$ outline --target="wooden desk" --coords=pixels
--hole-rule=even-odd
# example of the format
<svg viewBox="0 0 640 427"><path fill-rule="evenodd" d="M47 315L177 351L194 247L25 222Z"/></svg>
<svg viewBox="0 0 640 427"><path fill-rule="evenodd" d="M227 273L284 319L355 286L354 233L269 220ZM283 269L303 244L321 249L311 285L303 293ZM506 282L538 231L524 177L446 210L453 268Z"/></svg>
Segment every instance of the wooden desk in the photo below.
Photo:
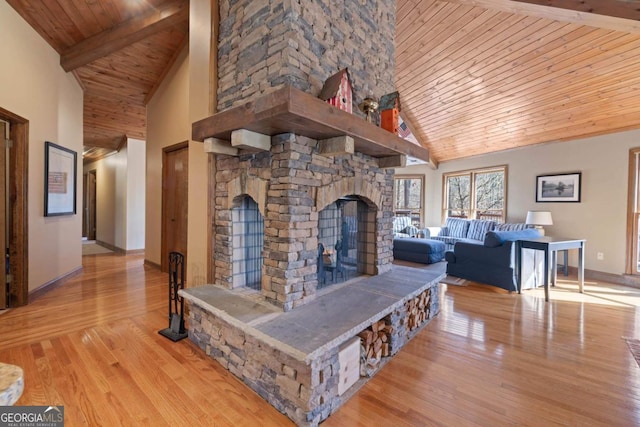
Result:
<svg viewBox="0 0 640 427"><path fill-rule="evenodd" d="M549 301L549 282L555 287L557 276L557 251L567 251L571 249L578 249L578 274L579 290L582 294L584 285L584 248L586 241L585 239L579 239L546 236L534 239L517 240L517 262L518 290L520 293L522 282L522 253L522 249L530 249L541 250L545 252L544 265L545 274L544 279L545 301ZM565 253L565 267L567 263Z"/></svg>

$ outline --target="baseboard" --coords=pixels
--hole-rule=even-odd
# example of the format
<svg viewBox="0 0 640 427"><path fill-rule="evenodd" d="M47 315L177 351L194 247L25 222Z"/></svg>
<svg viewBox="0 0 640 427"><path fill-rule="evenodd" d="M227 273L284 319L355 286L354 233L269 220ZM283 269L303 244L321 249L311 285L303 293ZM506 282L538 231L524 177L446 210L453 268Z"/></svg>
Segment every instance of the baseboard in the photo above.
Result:
<svg viewBox="0 0 640 427"><path fill-rule="evenodd" d="M28 297L28 303L41 297L50 291L61 285L70 279L78 275L82 272L83 268L84 267L80 266L75 269L69 272L64 275L50 281L29 292Z"/></svg>
<svg viewBox="0 0 640 427"><path fill-rule="evenodd" d="M127 252L123 249L103 241L97 240L95 242L96 244L112 251L116 253L123 254Z"/></svg>
<svg viewBox="0 0 640 427"><path fill-rule="evenodd" d="M108 243L102 241L96 240L96 244L106 248L116 253L124 255L134 255L145 254L145 249L126 250Z"/></svg>
<svg viewBox="0 0 640 427"><path fill-rule="evenodd" d="M618 285L622 285L636 288L640 288L640 276L608 273L594 270L585 269L585 280L590 280L600 282L605 282ZM569 266L569 274L572 275L577 276L578 271L577 267ZM558 276L562 278L562 268L558 268Z"/></svg>
<svg viewBox="0 0 640 427"><path fill-rule="evenodd" d="M161 265L151 261L147 259L145 259L144 262L144 266L146 266L159 270L161 270Z"/></svg>

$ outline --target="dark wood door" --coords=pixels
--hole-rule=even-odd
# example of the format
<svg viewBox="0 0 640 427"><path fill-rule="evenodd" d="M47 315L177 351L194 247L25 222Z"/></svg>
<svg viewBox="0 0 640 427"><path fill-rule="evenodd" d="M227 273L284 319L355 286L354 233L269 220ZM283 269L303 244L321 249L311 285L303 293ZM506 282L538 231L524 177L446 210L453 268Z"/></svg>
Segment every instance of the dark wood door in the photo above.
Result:
<svg viewBox="0 0 640 427"><path fill-rule="evenodd" d="M87 191L86 195L87 199L87 234L88 240L96 240L96 198L97 176L95 169L94 171L89 171L87 175Z"/></svg>
<svg viewBox="0 0 640 427"><path fill-rule="evenodd" d="M0 309L4 309L8 306L7 291L8 287L6 279L8 272L6 269L7 261L6 257L7 249L7 239L6 228L7 224L6 207L6 170L7 161L5 140L7 136L5 123L0 120L0 248L2 252L1 256L3 269L0 273Z"/></svg>
<svg viewBox="0 0 640 427"><path fill-rule="evenodd" d="M183 254L185 258L185 266L187 261L187 225L188 203L188 142L164 148L163 158L162 233L162 258L161 263L162 271L168 271L168 254L175 251Z"/></svg>

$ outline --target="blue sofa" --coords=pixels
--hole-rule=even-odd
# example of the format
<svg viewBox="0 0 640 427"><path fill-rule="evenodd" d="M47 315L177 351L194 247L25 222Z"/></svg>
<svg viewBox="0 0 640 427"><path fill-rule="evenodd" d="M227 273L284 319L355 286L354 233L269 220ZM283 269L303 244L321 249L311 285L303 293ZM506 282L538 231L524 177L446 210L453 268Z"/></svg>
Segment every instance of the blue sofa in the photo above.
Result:
<svg viewBox="0 0 640 427"><path fill-rule="evenodd" d="M491 220L482 220L448 217L443 227L427 227L425 230L428 238L444 242L449 250L453 249L454 244L458 242L477 243L483 244L486 233L490 231L518 231L534 227L531 225L520 223L506 223L502 224Z"/></svg>
<svg viewBox="0 0 640 427"><path fill-rule="evenodd" d="M490 231L486 233L483 242L456 242L453 251L447 251L444 256L447 263L447 274L465 279L499 287L511 291L518 291L518 282L516 274L516 243L517 239L541 237L539 231L535 229L525 229L518 231ZM523 250L523 289L535 287L542 281L536 279L541 276L543 256L537 256L536 251Z"/></svg>

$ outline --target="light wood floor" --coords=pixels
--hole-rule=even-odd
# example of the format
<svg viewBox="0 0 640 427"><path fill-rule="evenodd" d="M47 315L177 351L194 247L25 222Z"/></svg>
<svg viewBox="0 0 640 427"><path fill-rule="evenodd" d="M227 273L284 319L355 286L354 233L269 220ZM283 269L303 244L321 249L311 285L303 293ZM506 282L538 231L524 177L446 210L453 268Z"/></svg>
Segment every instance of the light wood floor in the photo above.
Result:
<svg viewBox="0 0 640 427"><path fill-rule="evenodd" d="M424 426L581 425L623 426L640 425L640 370L621 337L640 337L640 290L587 282L585 295L579 294L574 281L563 281L551 294L552 302L544 303L542 291L528 291L520 296L482 285L443 286L441 314L322 426ZM167 276L144 266L142 256L103 255L83 258L84 272L64 285L50 291L27 307L0 313L0 361L20 365L25 369L25 391L18 405L65 405L66 425L117 426L149 425L154 426L281 426L293 424L187 340L175 344L156 333L167 325L166 309Z"/></svg>

